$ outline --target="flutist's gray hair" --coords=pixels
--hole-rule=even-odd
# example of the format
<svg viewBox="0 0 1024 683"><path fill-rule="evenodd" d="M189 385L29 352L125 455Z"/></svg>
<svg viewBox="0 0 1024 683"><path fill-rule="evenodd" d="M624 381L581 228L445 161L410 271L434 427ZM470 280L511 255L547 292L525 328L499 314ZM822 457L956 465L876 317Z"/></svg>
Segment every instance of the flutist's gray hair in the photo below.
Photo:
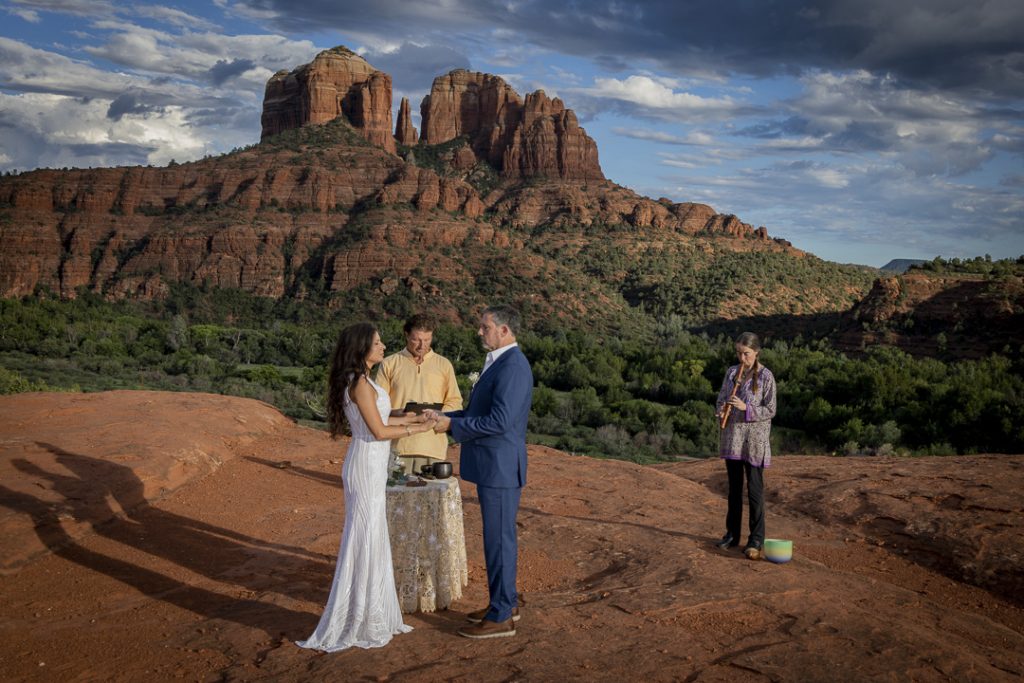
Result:
<svg viewBox="0 0 1024 683"><path fill-rule="evenodd" d="M750 332L744 332L736 338L734 343L751 349L758 352L761 348L761 343L757 334Z"/></svg>
<svg viewBox="0 0 1024 683"><path fill-rule="evenodd" d="M494 305L486 307L483 311L483 315L490 314L496 325L506 325L513 336L518 336L521 324L521 320L519 312L511 306L505 305Z"/></svg>

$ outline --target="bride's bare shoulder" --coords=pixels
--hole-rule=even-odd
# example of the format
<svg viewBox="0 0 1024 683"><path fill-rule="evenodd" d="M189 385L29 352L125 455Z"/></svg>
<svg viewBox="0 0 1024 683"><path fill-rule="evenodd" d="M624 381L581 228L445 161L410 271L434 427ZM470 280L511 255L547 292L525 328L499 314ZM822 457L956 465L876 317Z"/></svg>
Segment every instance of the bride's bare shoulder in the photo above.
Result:
<svg viewBox="0 0 1024 683"><path fill-rule="evenodd" d="M364 375L360 375L357 379L355 385L350 388L350 397L354 400L361 396L375 396L375 392L369 379Z"/></svg>

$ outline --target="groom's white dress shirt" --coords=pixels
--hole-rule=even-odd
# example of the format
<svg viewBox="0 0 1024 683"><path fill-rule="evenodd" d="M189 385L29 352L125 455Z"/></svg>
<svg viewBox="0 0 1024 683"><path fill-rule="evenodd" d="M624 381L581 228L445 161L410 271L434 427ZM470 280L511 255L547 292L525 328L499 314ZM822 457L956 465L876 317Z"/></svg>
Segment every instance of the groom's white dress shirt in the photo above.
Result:
<svg viewBox="0 0 1024 683"><path fill-rule="evenodd" d="M480 373L481 377L495 361L504 353L514 347L518 346L517 342L512 343L491 351L487 353L484 366Z"/></svg>

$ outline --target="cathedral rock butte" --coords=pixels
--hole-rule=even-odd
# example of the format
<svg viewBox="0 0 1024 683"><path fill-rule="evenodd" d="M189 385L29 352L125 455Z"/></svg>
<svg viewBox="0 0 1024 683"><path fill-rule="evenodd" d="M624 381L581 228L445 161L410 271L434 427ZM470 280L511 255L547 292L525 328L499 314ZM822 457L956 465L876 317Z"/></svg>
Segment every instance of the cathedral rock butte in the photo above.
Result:
<svg viewBox="0 0 1024 683"><path fill-rule="evenodd" d="M392 107L391 77L386 73L376 70L363 59L343 46L319 53L314 60L291 71L279 71L268 81L265 93L262 118L261 140L301 125L325 123L342 115L370 141L393 153L397 150L391 133Z"/></svg>
<svg viewBox="0 0 1024 683"><path fill-rule="evenodd" d="M596 143L579 125L576 115L557 98L551 99L541 90L526 95L524 101L501 77L457 69L434 80L430 93L420 105L423 125L422 144L437 145L465 136L476 160L484 161L507 178L547 177L568 180L603 180ZM417 133L411 122L408 102L403 100L393 136L391 78L346 48L338 47L319 53L311 63L275 74L267 84L264 101L261 139L308 124L324 123L342 115L370 141L394 154L397 141L404 145L416 145Z"/></svg>
<svg viewBox="0 0 1024 683"><path fill-rule="evenodd" d="M791 244L704 204L646 198L603 177L596 144L561 100L537 91L522 97L498 76L458 70L437 77L420 105L422 132L412 126L411 104L405 99L392 116L392 78L343 46L318 53L311 62L273 75L266 84L260 143L219 156L159 168L146 166L86 169L42 169L0 178L0 297L46 292L73 298L81 288L111 298L162 298L174 284L242 290L261 296L302 298L373 292L414 297L430 289L430 304L454 315L480 303L479 283L500 273L509 296L525 283L543 283L544 291L523 293L545 307L592 320L597 311L627 310L622 267L596 274L577 253L589 244L608 246L627 263L651 250L672 265L712 259L718 253L759 251L803 257ZM805 297L810 312L842 306L848 294L823 291ZM642 269L633 289L657 287L658 270Z"/></svg>

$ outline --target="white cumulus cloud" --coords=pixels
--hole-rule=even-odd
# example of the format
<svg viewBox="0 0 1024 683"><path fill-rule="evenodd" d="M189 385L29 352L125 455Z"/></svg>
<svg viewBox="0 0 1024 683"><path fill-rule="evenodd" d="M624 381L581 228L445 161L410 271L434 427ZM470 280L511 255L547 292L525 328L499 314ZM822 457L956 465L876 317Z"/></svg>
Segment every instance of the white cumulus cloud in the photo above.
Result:
<svg viewBox="0 0 1024 683"><path fill-rule="evenodd" d="M676 92L665 83L645 75L633 75L621 80L613 78L596 78L594 87L582 91L588 95L624 101L649 109L672 112L681 116L690 113L699 113L722 112L735 109L738 105L731 97L708 98L685 92Z"/></svg>

